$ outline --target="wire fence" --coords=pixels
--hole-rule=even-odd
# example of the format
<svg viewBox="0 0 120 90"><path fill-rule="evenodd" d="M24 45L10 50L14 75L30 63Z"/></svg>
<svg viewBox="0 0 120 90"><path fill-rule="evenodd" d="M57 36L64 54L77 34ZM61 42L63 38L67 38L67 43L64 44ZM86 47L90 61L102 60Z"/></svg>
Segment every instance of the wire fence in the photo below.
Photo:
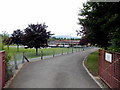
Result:
<svg viewBox="0 0 120 90"><path fill-rule="evenodd" d="M36 56L35 52L31 51L27 52L23 52L18 54L13 54L12 58L11 59L10 61L9 59L9 64L8 71L6 76L7 80L5 81L9 80L9 78L13 76L17 69L19 69L19 65L24 63L27 62L39 60L45 59L58 56L63 55L65 55L77 52L83 51L92 48L90 47L82 47L80 48L62 48L58 49L54 48L48 49L40 49L39 48L38 53Z"/></svg>
<svg viewBox="0 0 120 90"><path fill-rule="evenodd" d="M99 70L98 68L100 78L112 89L115 90L113 89L118 90L120 90L120 53L114 52L108 52L104 50L99 49L99 59L98 60L99 64L98 62Z"/></svg>

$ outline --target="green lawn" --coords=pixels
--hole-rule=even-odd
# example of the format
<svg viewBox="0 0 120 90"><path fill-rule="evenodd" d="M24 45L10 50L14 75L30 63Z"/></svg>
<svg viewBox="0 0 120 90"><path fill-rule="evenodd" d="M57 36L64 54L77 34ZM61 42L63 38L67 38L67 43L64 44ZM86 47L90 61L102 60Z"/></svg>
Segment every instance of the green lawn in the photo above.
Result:
<svg viewBox="0 0 120 90"><path fill-rule="evenodd" d="M92 75L97 76L98 74L98 51L94 51L96 52L91 53L87 58L85 61L85 65L92 74Z"/></svg>
<svg viewBox="0 0 120 90"><path fill-rule="evenodd" d="M35 52L37 51L34 49L29 49L19 48L19 52L18 53L16 47L10 47L8 51L11 56L16 55L17 60L19 60L22 56L22 52L25 52L25 56L28 58L33 58L42 56L41 55L41 50L43 52L43 56L53 55L53 53L57 54L61 54L63 51L63 53L68 52L72 52L72 48L49 48L39 49L38 52L38 56L36 56ZM76 50L74 47L73 51L75 52ZM6 47L5 47L6 49L8 48Z"/></svg>

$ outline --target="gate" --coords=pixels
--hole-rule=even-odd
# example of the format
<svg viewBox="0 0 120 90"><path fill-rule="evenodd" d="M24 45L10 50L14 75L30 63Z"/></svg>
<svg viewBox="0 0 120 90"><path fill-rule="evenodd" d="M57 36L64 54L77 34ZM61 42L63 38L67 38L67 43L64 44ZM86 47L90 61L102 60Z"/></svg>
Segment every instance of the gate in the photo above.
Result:
<svg viewBox="0 0 120 90"><path fill-rule="evenodd" d="M0 51L0 89L2 89L4 87L5 83L5 51Z"/></svg>
<svg viewBox="0 0 120 90"><path fill-rule="evenodd" d="M98 73L100 77L110 88L115 89L113 88L118 89L120 88L120 53L115 53L117 52L113 53L110 53L104 50L99 49L99 53L98 64Z"/></svg>

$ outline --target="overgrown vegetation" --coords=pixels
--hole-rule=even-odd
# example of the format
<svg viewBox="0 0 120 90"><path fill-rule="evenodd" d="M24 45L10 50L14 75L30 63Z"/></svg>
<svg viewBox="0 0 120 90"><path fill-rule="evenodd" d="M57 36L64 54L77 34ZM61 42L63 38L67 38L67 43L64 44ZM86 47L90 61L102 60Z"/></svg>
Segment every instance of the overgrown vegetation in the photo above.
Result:
<svg viewBox="0 0 120 90"><path fill-rule="evenodd" d="M6 72L5 76L5 80L8 81L11 76L12 78L13 73L10 67L11 65L10 66L9 62L12 56L11 55L9 52L9 43L8 43L9 41L8 40L9 36L5 30L2 35L1 33L0 36L0 49L1 51L5 51L5 74ZM6 49L5 45L8 44L7 47Z"/></svg>
<svg viewBox="0 0 120 90"><path fill-rule="evenodd" d="M5 80L8 81L11 76L12 78L13 73L10 67L12 65L9 64L9 60L10 61L12 56L10 54L8 50L6 49L4 44L2 44L2 51L5 51L5 74L6 72L5 76Z"/></svg>
<svg viewBox="0 0 120 90"><path fill-rule="evenodd" d="M6 68L5 66L6 75L5 73L6 77L5 76L6 79L4 80L8 81L11 76L12 78L13 73L10 67L11 65L9 63L9 59L10 61L11 57L10 53L6 50L5 51L5 64Z"/></svg>
<svg viewBox="0 0 120 90"><path fill-rule="evenodd" d="M87 58L85 61L85 65L92 74L92 75L97 76L98 74L98 51L94 51L96 52L91 53Z"/></svg>

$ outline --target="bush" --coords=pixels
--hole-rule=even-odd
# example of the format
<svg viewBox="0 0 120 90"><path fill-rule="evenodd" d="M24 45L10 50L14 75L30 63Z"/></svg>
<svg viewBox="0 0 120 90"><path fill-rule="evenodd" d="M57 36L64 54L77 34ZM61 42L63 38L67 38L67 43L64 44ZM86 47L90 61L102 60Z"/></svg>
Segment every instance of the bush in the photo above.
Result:
<svg viewBox="0 0 120 90"><path fill-rule="evenodd" d="M120 52L120 48L117 46L110 46L109 48L108 46L108 51L119 52Z"/></svg>
<svg viewBox="0 0 120 90"><path fill-rule="evenodd" d="M5 70L5 74L6 72L5 76L5 80L8 81L10 78L11 77L13 76L13 73L10 67L12 66L9 64L9 60L11 59L11 55L9 53L4 47L3 45L3 50L5 50L5 67L6 65Z"/></svg>

